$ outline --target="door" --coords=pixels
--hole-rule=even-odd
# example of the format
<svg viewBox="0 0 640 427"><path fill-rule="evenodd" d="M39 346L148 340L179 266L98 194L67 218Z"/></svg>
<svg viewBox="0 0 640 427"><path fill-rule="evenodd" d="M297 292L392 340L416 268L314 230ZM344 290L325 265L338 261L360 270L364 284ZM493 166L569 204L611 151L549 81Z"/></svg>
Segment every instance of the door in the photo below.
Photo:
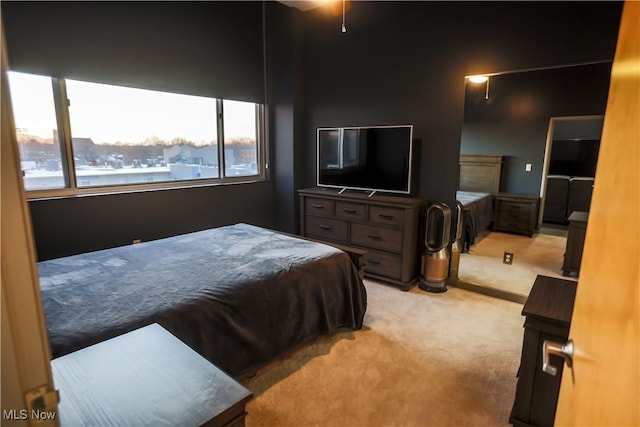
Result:
<svg viewBox="0 0 640 427"><path fill-rule="evenodd" d="M56 411L57 396L54 391L50 365L50 354L40 298L29 212L22 184L15 134L6 81L6 46L0 18L1 62L1 156L1 188L0 192L1 220L1 294L2 400L2 426L25 426L35 424L42 426L55 426L59 423Z"/></svg>
<svg viewBox="0 0 640 427"><path fill-rule="evenodd" d="M564 369L555 425L562 426L640 426L640 372L639 367L640 337L640 277L638 264L640 255L640 172L640 2L628 1L624 7L610 86L592 202L588 221L585 245L570 334L575 346L572 370Z"/></svg>

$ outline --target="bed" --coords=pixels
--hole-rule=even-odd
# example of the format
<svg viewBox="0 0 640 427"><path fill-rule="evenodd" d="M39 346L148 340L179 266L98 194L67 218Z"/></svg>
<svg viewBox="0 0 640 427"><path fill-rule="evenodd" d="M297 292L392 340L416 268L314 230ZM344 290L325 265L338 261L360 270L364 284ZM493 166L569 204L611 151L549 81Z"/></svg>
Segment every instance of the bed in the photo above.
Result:
<svg viewBox="0 0 640 427"><path fill-rule="evenodd" d="M493 196L491 193L479 192L457 191L456 196L458 201L463 205L465 220L465 227L470 229L469 233L475 238L481 232L489 229L494 217L493 208Z"/></svg>
<svg viewBox="0 0 640 427"><path fill-rule="evenodd" d="M494 217L493 194L499 193L502 161L502 156L492 155L460 155L459 164L459 184L456 199L463 205L464 225L463 250L468 251L469 247L473 245L478 234L489 229Z"/></svg>
<svg viewBox="0 0 640 427"><path fill-rule="evenodd" d="M343 329L361 329L366 307L366 291L355 267L346 253L330 246L305 240L247 224L236 224L143 243L39 262L38 267L45 320L53 358L63 355L152 323L160 324L215 365L234 376L250 372L301 344L319 336Z"/></svg>

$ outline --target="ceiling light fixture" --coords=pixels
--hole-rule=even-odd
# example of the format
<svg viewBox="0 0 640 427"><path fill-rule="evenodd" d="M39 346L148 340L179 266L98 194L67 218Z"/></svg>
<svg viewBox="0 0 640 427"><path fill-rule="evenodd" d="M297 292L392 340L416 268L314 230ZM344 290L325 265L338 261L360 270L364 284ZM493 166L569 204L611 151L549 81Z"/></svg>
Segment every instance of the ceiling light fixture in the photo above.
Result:
<svg viewBox="0 0 640 427"><path fill-rule="evenodd" d="M489 77L485 75L473 75L466 78L470 81L470 82L479 84L481 83L485 83L486 81L486 88L485 99L488 100L489 98Z"/></svg>
<svg viewBox="0 0 640 427"><path fill-rule="evenodd" d="M488 81L488 76L482 75L473 75L466 78L473 83L483 83L487 81Z"/></svg>
<svg viewBox="0 0 640 427"><path fill-rule="evenodd" d="M347 31L345 23L346 7L346 0L344 0L342 1L343 5L343 14L342 12L343 18L342 25L341 29L342 33L346 33Z"/></svg>
<svg viewBox="0 0 640 427"><path fill-rule="evenodd" d="M346 18L345 17L347 13L347 0L342 0L342 32L345 33L347 32L347 25L346 27L345 22Z"/></svg>

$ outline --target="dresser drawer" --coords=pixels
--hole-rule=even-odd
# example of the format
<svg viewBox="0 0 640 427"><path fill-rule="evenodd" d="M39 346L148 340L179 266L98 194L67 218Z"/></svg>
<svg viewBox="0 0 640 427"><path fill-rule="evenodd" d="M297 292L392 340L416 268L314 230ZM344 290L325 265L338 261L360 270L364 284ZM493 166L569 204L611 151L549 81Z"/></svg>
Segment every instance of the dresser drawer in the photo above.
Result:
<svg viewBox="0 0 640 427"><path fill-rule="evenodd" d="M344 202L336 202L335 207L335 216L338 217L350 219L358 219L362 220L365 219L366 211L366 206L361 204Z"/></svg>
<svg viewBox="0 0 640 427"><path fill-rule="evenodd" d="M401 230L390 229L373 226L353 223L351 229L351 243L362 247L378 249L395 252L402 252L403 234Z"/></svg>
<svg viewBox="0 0 640 427"><path fill-rule="evenodd" d="M387 277L398 280L400 280L402 275L402 257L398 255L381 252L373 250L368 250L365 271L369 273Z"/></svg>
<svg viewBox="0 0 640 427"><path fill-rule="evenodd" d="M533 204L524 202L512 201L499 201L498 211L508 213L525 213L528 215Z"/></svg>
<svg viewBox="0 0 640 427"><path fill-rule="evenodd" d="M381 224L391 225L398 226L403 226L404 220L404 210L395 208L384 207L378 206L370 206L369 211L369 221Z"/></svg>
<svg viewBox="0 0 640 427"><path fill-rule="evenodd" d="M334 215L334 209L335 203L333 200L329 200L320 198L305 198L305 209L306 213L317 215L332 216Z"/></svg>
<svg viewBox="0 0 640 427"><path fill-rule="evenodd" d="M516 232L529 233L531 228L528 221L519 221L507 219L502 218L498 220L494 228L497 230L510 231Z"/></svg>
<svg viewBox="0 0 640 427"><path fill-rule="evenodd" d="M536 229L539 197L531 195L524 195L505 193L500 193L495 196L495 207L494 230L501 231L510 232L532 236Z"/></svg>
<svg viewBox="0 0 640 427"><path fill-rule="evenodd" d="M324 218L311 215L307 215L305 223L305 235L347 244L348 238L348 222L346 221L332 218Z"/></svg>
<svg viewBox="0 0 640 427"><path fill-rule="evenodd" d="M505 222L522 222L528 224L531 218L531 213L528 211L512 212L514 211L499 211L497 221L498 223Z"/></svg>

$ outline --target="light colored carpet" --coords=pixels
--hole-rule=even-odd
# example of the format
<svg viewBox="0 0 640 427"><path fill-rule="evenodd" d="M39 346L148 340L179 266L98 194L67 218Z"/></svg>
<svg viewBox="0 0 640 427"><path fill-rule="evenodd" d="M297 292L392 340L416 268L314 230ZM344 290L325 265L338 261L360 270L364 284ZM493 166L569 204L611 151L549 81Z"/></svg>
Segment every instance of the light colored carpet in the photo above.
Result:
<svg viewBox="0 0 640 427"><path fill-rule="evenodd" d="M562 276L562 267L566 243L566 238L562 235L536 234L532 237L496 232L491 232L476 243L468 253L461 254L459 273L459 280L469 283L481 285L510 292L527 297L538 274L567 279L572 279ZM503 264L504 251L514 253L512 265Z"/></svg>
<svg viewBox="0 0 640 427"><path fill-rule="evenodd" d="M455 288L441 294L429 294L417 288L407 292L366 280L368 307L363 330L336 334L313 341L259 371L256 376L242 383L254 393L254 398L248 405L247 426L506 426L513 401L523 335L522 305Z"/></svg>

